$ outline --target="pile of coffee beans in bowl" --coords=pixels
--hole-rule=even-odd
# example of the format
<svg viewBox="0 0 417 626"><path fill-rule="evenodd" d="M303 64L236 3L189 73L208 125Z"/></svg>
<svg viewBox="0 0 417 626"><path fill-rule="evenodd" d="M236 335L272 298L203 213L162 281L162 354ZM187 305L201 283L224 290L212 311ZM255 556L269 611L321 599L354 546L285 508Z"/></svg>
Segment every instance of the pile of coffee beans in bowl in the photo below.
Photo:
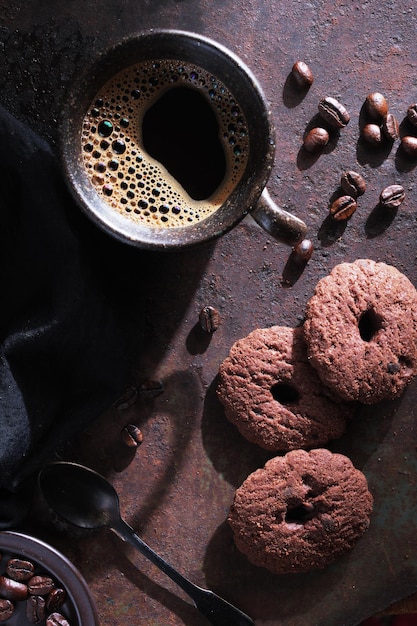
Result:
<svg viewBox="0 0 417 626"><path fill-rule="evenodd" d="M70 626L70 623L60 611L66 600L66 590L47 573L36 573L36 567L32 561L13 556L7 556L6 562L1 564L6 568L0 576L0 622L4 622L12 617L19 603L24 603L27 620L29 624L38 624L45 620L47 626Z"/></svg>
<svg viewBox="0 0 417 626"><path fill-rule="evenodd" d="M11 532L0 532L0 623L6 626L22 626L36 624L40 626L79 626L83 624L98 626L96 612L86 584L81 575L67 559L52 547L30 536Z"/></svg>

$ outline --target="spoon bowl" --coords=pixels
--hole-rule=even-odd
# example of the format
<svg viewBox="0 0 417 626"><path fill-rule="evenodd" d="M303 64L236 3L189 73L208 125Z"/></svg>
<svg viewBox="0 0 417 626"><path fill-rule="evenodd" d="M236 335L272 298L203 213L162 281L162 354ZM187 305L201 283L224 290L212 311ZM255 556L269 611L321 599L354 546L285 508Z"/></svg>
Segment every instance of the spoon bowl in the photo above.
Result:
<svg viewBox="0 0 417 626"><path fill-rule="evenodd" d="M49 506L61 517L76 526L87 529L97 529L105 527L109 528L118 522L120 517L119 498L114 488L106 479L96 472L76 463L64 463L51 464L42 469L40 476L40 486L44 497Z"/></svg>
<svg viewBox="0 0 417 626"><path fill-rule="evenodd" d="M44 466L39 475L39 487L48 506L62 518L74 525L87 529L109 528L123 540L130 543L178 585L193 601L196 607L209 621L214 626L255 626L253 620L247 615L212 591L197 586L181 574L146 544L120 516L119 498L113 486L102 476L96 472L79 464L67 462L58 462Z"/></svg>

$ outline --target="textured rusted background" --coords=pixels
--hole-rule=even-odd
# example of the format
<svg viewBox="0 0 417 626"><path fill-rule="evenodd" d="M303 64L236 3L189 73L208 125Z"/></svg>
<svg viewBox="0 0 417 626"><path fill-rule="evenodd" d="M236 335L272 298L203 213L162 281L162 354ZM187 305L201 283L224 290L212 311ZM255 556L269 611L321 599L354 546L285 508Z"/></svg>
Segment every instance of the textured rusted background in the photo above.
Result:
<svg viewBox="0 0 417 626"><path fill-rule="evenodd" d="M266 454L245 442L226 421L215 397L216 370L233 342L255 328L276 324L299 325L315 283L340 261L366 257L394 264L417 285L415 163L406 163L398 152L398 142L388 150L370 151L358 141L361 108L368 91L380 90L387 96L392 111L402 122L408 105L416 100L416 10L413 1L369 0L362 2L275 0L237 3L231 0L72 0L67 2L2 0L0 15L0 102L54 145L56 141L58 120L67 85L90 56L124 35L149 27L183 28L211 36L240 55L258 77L271 104L277 130L277 157L268 188L279 203L305 219L316 250L311 262L291 287L283 283L290 250L272 241L249 218L217 243L191 251L166 255L145 254L114 245L115 263L120 271L120 291L137 322L138 334L145 330L145 342L137 360L134 383L150 378L163 380L165 392L153 400L140 398L135 405L121 412L109 410L66 453L108 474L120 493L123 515L154 548L198 583L210 586L249 613L259 625L352 625L417 589L416 494L417 468L416 383L398 401L362 410L344 438L330 447L344 453L367 475L376 503L370 530L351 554L323 572L293 577L274 576L251 566L235 551L225 520L235 489L251 471L265 462ZM161 573L107 532L88 534L46 524L39 532L72 558L91 585L103 625L203 626L204 621ZM300 150L303 134L317 113L317 101L326 94L340 99L351 113L351 122L320 156L306 158ZM367 193L360 199L358 211L343 228L334 228L326 217L330 200L337 190L342 169L358 169L367 180ZM407 198L400 210L388 220L376 208L380 191L390 183L403 183ZM300 58L309 63L316 77L312 88L302 96L293 91L288 75L293 63ZM133 459L124 453L119 440L120 427L132 420L142 428L145 441ZM223 321L210 341L196 327L200 307L210 304L218 308ZM143 317L137 313L142 302L147 306Z"/></svg>

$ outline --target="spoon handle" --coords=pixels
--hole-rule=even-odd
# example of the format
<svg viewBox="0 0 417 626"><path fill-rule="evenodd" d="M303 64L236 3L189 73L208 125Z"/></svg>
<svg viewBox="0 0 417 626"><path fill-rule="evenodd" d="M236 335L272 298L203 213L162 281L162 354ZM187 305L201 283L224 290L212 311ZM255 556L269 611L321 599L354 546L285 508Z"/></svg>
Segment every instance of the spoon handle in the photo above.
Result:
<svg viewBox="0 0 417 626"><path fill-rule="evenodd" d="M113 524L112 529L121 539L128 542L136 548L155 565L177 584L193 601L196 607L209 621L214 626L256 626L251 618L228 602L211 591L197 586L181 574L145 543L125 521L121 517L119 522Z"/></svg>

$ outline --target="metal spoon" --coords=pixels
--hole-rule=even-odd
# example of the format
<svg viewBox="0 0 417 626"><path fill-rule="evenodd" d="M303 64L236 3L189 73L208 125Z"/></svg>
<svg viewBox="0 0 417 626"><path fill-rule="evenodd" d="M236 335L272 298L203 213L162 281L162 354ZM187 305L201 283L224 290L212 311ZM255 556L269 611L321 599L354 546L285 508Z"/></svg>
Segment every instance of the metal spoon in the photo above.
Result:
<svg viewBox="0 0 417 626"><path fill-rule="evenodd" d="M123 540L129 542L176 583L193 601L197 609L215 626L255 626L252 619L228 602L211 591L197 586L182 575L150 548L120 516L119 499L115 489L104 477L92 470L79 464L67 462L57 462L44 466L39 475L39 485L46 502L58 515L76 526L90 529L109 528Z"/></svg>

